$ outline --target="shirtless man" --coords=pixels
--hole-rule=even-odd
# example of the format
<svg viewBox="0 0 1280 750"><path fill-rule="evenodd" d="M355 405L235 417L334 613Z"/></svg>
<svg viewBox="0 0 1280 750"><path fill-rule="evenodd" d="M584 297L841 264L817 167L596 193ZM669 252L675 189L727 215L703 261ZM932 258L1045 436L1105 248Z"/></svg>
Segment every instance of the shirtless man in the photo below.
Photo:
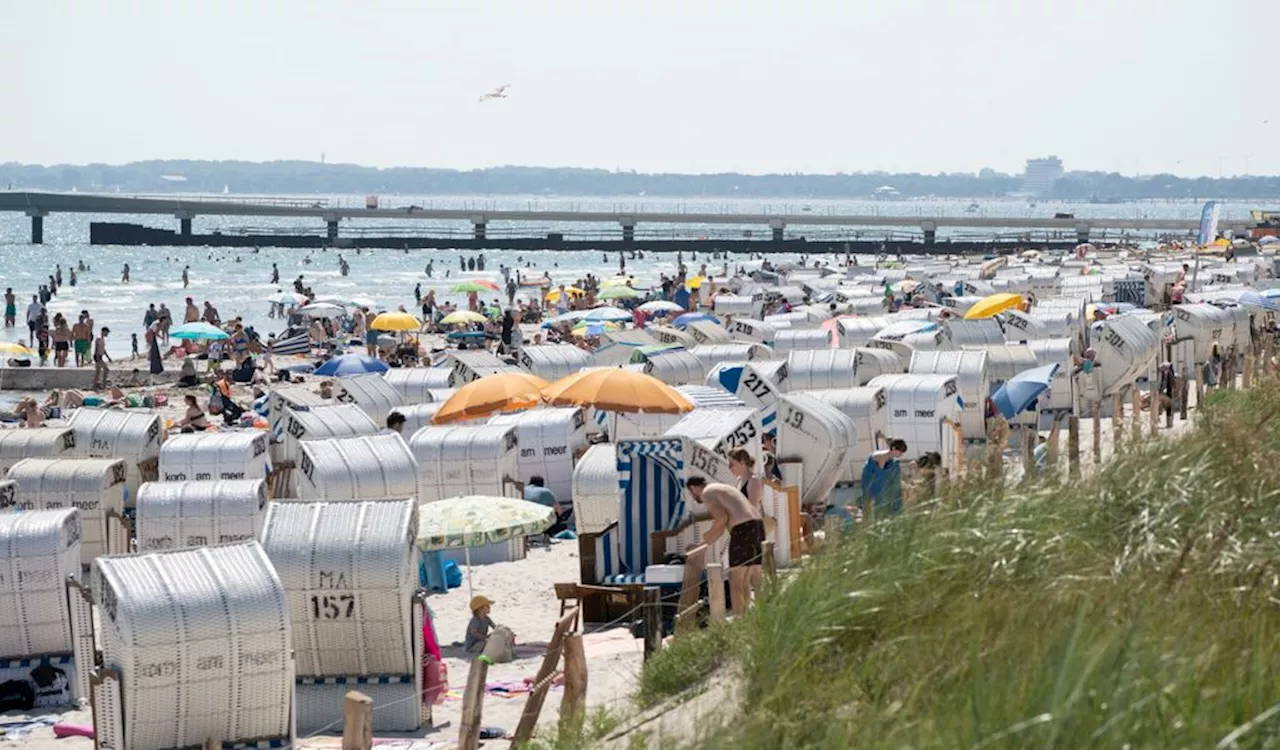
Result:
<svg viewBox="0 0 1280 750"><path fill-rule="evenodd" d="M729 577L732 611L735 616L745 614L752 593L758 595L762 584L762 567L763 545L766 536L764 522L759 510L737 489L729 485L717 483L708 483L704 477L690 477L686 484L690 494L697 503L705 506L713 523L712 528L702 536L703 543L711 545L728 531L729 537Z"/></svg>

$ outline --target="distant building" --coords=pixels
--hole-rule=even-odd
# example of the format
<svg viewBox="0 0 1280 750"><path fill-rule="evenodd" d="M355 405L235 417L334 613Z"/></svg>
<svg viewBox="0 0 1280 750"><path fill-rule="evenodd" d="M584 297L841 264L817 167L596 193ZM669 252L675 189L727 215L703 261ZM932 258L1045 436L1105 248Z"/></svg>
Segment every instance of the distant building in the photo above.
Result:
<svg viewBox="0 0 1280 750"><path fill-rule="evenodd" d="M1022 192L1035 196L1041 196L1048 195L1052 190L1054 183L1063 176L1064 172L1062 161L1057 156L1049 156L1044 158L1035 158L1026 160Z"/></svg>

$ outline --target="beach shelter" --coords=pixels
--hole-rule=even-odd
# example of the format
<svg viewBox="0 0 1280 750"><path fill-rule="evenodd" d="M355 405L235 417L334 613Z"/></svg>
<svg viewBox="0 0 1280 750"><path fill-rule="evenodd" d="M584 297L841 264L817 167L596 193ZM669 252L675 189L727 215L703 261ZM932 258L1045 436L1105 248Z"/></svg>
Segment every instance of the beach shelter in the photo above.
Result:
<svg viewBox="0 0 1280 750"><path fill-rule="evenodd" d="M420 505L416 543L421 550L426 551L463 549L469 569L471 548L500 545L545 531L555 522L556 516L553 508L518 498L473 495L446 499ZM468 571L468 590L471 595L471 577Z"/></svg>
<svg viewBox="0 0 1280 750"><path fill-rule="evenodd" d="M529 373L519 371L489 375L461 386L443 405L433 419L433 424L446 424L451 422L469 420L487 416L499 412L516 411L536 407L542 403L542 390L548 386L547 382Z"/></svg>
<svg viewBox="0 0 1280 750"><path fill-rule="evenodd" d="M965 319L973 319L988 318L1003 312L1020 307L1024 303L1022 294L1004 293L997 293L986 297L968 309L964 316Z"/></svg>
<svg viewBox="0 0 1280 750"><path fill-rule="evenodd" d="M421 329L422 323L415 317L407 313L397 312L384 312L375 317L370 326L373 330L384 331L415 331Z"/></svg>

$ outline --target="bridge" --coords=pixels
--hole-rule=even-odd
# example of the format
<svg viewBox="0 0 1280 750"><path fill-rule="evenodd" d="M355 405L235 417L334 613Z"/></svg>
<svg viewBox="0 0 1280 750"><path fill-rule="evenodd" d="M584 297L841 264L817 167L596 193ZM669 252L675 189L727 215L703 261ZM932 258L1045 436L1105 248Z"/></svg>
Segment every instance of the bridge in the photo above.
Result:
<svg viewBox="0 0 1280 750"><path fill-rule="evenodd" d="M938 229L1037 230L1074 234L1075 241L1086 242L1094 231L1193 233L1198 229L1198 219L1162 219L956 216L903 216L803 213L749 213L541 210L481 210L425 208L417 206L370 208L331 205L325 199L287 198L251 198L230 200L217 196L124 196L107 194L0 191L0 212L21 212L31 219L31 243L43 242L43 219L53 213L119 214L173 216L178 222L177 242L197 245L191 234L191 222L195 216L313 218L325 223L327 241L338 242L340 221L358 219L465 222L471 224L473 241L483 243L489 223L502 222L610 225L621 228L621 242L635 242L635 228L640 225L709 225L770 228L773 242L783 242L786 227L869 228L908 228L922 232L925 244L933 244ZM1247 222L1224 222L1224 227L1240 234L1249 231Z"/></svg>

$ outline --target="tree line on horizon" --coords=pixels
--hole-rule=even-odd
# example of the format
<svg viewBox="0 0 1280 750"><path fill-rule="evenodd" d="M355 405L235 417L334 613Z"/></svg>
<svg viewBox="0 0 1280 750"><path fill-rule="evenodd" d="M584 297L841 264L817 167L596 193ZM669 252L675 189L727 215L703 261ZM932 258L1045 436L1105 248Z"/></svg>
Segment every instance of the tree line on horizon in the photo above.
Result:
<svg viewBox="0 0 1280 750"><path fill-rule="evenodd" d="M1023 178L986 169L979 173L891 173L879 172L823 174L679 174L573 168L508 166L469 170L410 167L384 168L299 161L262 162L158 160L116 165L30 165L0 162L0 186L14 190L94 191L140 193L176 192L269 194L519 195L788 198L871 198L878 188L892 187L901 197L996 198L1019 193ZM1202 199L1280 199L1280 176L1186 177L1164 174L1133 177L1107 172L1075 171L1066 173L1042 199L1083 200Z"/></svg>

